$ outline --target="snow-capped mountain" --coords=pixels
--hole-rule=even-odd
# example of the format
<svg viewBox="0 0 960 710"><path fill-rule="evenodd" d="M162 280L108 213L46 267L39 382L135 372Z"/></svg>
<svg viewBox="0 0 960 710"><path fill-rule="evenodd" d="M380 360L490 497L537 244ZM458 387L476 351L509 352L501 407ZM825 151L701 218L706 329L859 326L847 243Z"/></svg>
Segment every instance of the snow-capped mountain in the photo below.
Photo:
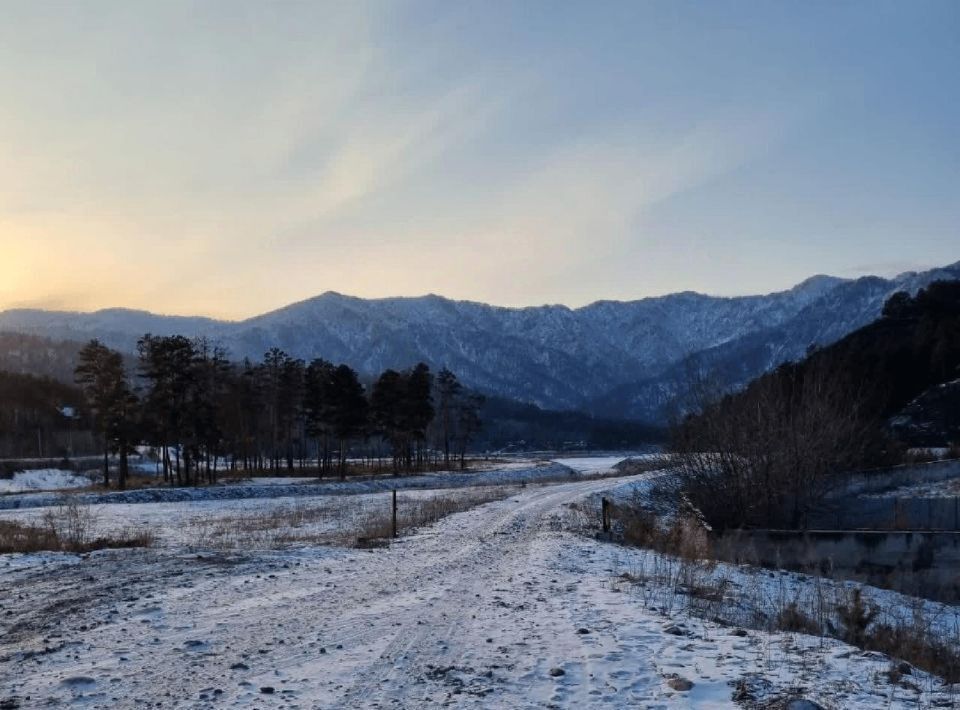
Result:
<svg viewBox="0 0 960 710"><path fill-rule="evenodd" d="M697 363L724 371L729 384L741 383L784 361L802 356L810 346L828 344L879 316L885 299L898 290L913 291L937 279L960 279L960 263L921 273L908 272L892 279L869 277L852 280L816 275L789 290L761 296L722 298L687 292L626 302L600 301L578 309L557 305L522 308L506 308L430 295L410 298L361 299L330 292L244 321L226 322L204 318L166 316L117 308L90 313L11 310L0 313L0 330L35 334L61 340L85 340L95 336L112 346L131 352L143 333L203 335L225 345L234 358L257 358L274 345L304 359L319 357L348 364L369 375L390 367L403 368L422 360L434 367L448 366L467 384L484 392L525 400L554 409L585 408L599 414L657 419L661 405L675 394L680 376L692 356Z"/></svg>

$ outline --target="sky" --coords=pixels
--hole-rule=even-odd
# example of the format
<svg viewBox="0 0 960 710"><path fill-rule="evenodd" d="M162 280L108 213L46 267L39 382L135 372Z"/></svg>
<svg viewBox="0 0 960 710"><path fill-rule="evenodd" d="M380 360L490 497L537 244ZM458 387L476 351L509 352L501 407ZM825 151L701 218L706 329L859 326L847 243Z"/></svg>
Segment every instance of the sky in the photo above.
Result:
<svg viewBox="0 0 960 710"><path fill-rule="evenodd" d="M960 1L859 2L505 1L375 2L0 0L0 306L85 310L116 306L240 319L330 290L365 297L437 294L510 306L631 299L684 290L729 295L780 291L816 273L889 275L960 260Z"/></svg>

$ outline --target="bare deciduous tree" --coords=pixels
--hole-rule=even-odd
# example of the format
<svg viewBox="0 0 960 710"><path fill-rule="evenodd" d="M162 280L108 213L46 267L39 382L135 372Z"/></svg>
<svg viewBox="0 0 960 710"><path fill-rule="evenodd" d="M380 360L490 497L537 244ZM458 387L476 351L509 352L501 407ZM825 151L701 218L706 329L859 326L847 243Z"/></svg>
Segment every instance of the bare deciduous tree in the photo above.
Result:
<svg viewBox="0 0 960 710"><path fill-rule="evenodd" d="M737 394L716 398L705 380L692 383L693 400L699 399L699 413L689 415L674 428L671 446L679 488L715 528L762 526L804 528L808 514L839 481L839 474L861 465L882 447L880 430L865 404L866 394L820 366L801 367L790 363L759 379Z"/></svg>

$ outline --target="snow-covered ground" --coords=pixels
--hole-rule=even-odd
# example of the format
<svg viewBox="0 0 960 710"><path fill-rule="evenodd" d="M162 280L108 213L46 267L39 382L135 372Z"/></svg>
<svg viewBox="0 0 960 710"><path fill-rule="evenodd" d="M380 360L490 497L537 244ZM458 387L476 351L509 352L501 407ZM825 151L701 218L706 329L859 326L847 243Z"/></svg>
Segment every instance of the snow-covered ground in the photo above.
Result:
<svg viewBox="0 0 960 710"><path fill-rule="evenodd" d="M252 550L294 546L308 541L312 544L343 544L354 540L371 518L388 516L392 505L390 492L343 496L255 498L217 500L190 500L179 502L93 504L85 507L89 538L110 537L131 530L152 532L158 547L184 550L205 549L236 549ZM449 489L401 491L398 496L398 511L400 518L418 503L439 498L469 501L509 496L518 489L510 486L492 486ZM50 511L49 506L23 509L0 510L0 520L12 520L41 525ZM0 572L6 567L4 557L0 556Z"/></svg>
<svg viewBox="0 0 960 710"><path fill-rule="evenodd" d="M592 457L579 457L559 458L553 459L555 462L568 467L582 474L590 474L605 473L613 471L616 465L626 458L621 455L614 456Z"/></svg>
<svg viewBox="0 0 960 710"><path fill-rule="evenodd" d="M629 573L643 566L650 553L604 543L577 533L581 514L570 506L630 479L606 479L525 487L506 499L451 516L384 549L362 550L313 546L282 550L188 551L171 541L154 550L103 551L85 556L53 555L10 557L0 580L0 703L18 698L24 708L73 703L93 708L162 707L418 708L447 707L504 708L585 707L726 708L736 694L745 703L792 694L809 698L828 708L950 707L953 700L933 677L913 671L913 690L888 681L889 659L832 641L802 635L743 631L688 616L678 605L654 605ZM263 500L229 502L240 507L266 504ZM156 515L167 521L173 513L160 507L157 503ZM149 504L129 507L149 512Z"/></svg>
<svg viewBox="0 0 960 710"><path fill-rule="evenodd" d="M12 479L0 479L0 494L42 491L62 490L86 487L91 486L91 480L87 477L68 470L54 469L37 469L17 472L14 473Z"/></svg>
<svg viewBox="0 0 960 710"><path fill-rule="evenodd" d="M133 490L77 494L71 498L80 504L114 504L164 502L217 501L266 498L351 495L398 490L453 488L500 485L511 485L573 479L577 477L577 472L565 466L551 462L527 462L524 466L511 466L479 471L425 473L417 475L397 477L386 475L350 478L344 481L331 480L309 483L297 482L242 483L184 488L157 487ZM0 496L0 509L29 508L60 505L63 501L62 495L48 493Z"/></svg>

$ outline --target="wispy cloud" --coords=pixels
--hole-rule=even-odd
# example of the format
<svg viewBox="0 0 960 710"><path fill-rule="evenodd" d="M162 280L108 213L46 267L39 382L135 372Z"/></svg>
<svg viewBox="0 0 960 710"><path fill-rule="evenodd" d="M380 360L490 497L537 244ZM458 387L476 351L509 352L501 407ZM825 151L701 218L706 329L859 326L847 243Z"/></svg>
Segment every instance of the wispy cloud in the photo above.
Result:
<svg viewBox="0 0 960 710"><path fill-rule="evenodd" d="M365 296L432 291L502 303L579 302L602 296L637 296L637 271L666 284L665 262L680 270L702 234L674 246L657 226L657 215L697 204L695 195L727 183L830 114L810 101L829 81L800 82L814 57L804 56L797 73L758 61L770 57L735 35L687 36L677 18L627 3L610 17L569 6L547 15L527 7L409 3L266 3L233 1L49 5L13 2L0 29L0 242L0 305L41 300L49 293L72 294L84 307L117 304L223 315L245 315L330 288ZM749 216L716 233L747 266L746 245L735 232ZM745 197L723 209L723 215L766 209ZM636 253L655 254L676 251L671 260L637 264ZM702 273L711 273L710 255L702 255ZM802 203L793 210L817 214Z"/></svg>

